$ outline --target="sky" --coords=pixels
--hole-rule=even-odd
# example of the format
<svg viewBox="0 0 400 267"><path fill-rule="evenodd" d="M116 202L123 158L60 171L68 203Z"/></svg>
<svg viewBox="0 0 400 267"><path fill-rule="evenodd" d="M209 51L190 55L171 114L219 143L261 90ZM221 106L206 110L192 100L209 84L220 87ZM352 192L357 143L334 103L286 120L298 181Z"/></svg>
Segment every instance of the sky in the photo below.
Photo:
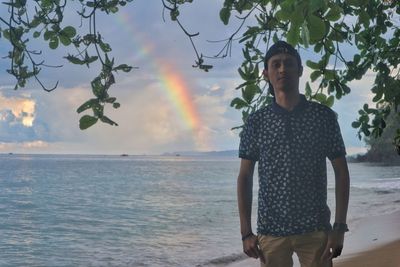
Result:
<svg viewBox="0 0 400 267"><path fill-rule="evenodd" d="M0 120L0 153L124 154L156 154L179 151L216 151L237 149L239 144L238 132L230 129L242 124L241 113L230 106L230 101L240 93L235 89L242 81L236 71L242 62L241 45L234 43L231 57L220 60L211 60L214 68L208 73L192 67L196 58L189 40L175 23L170 21L168 13L163 17L162 1L135 0L115 14L98 16L98 29L113 49L111 54L119 64L125 63L137 67L128 73L119 72L116 76L116 83L110 88L110 95L116 97L121 105L119 109L106 108L106 115L118 123L117 128L101 123L83 131L78 126L80 116L75 110L91 96L90 82L96 75L99 66L89 68L69 65L63 57L74 51L69 48L50 52L44 41L32 40L32 48L42 51L47 64L64 66L56 69L43 69L40 75L43 82L50 87L59 81L58 88L50 93L43 91L38 83L32 80L24 88L14 91L14 80L6 71L10 63L3 59L9 49L4 40L0 39ZM224 43L211 43L206 40L223 40L235 31L238 21L226 27L219 19L219 12L223 1L203 0L196 1L181 10L180 19L189 32L201 34L193 40L201 53L215 55ZM357 112L365 102L371 103L370 90L374 77L371 71L363 79L350 84L353 93L334 103L333 109L337 113L348 155L366 151L365 144L357 138L357 130L350 126L357 117ZM310 70L306 66L300 81L300 91L303 92ZM70 10L64 25L80 26ZM319 57L312 50L300 52L304 63L307 59ZM0 16L4 16L6 9L1 5Z"/></svg>

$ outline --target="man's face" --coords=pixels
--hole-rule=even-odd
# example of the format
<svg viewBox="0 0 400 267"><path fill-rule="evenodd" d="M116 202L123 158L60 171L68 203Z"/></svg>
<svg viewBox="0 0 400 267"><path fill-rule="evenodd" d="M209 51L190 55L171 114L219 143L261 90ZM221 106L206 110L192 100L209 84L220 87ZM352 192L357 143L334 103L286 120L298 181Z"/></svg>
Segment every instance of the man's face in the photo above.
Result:
<svg viewBox="0 0 400 267"><path fill-rule="evenodd" d="M288 92L295 90L298 90L299 78L302 73L302 68L299 69L297 59L293 56L285 53L281 53L273 56L269 59L268 64L268 69L264 70L265 78L269 80L274 88L275 92L279 91Z"/></svg>

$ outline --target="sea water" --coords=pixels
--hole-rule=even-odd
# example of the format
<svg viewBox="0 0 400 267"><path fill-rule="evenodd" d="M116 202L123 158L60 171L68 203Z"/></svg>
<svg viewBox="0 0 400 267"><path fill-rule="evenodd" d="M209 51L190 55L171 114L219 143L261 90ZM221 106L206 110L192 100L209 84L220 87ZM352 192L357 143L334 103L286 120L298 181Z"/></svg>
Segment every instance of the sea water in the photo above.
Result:
<svg viewBox="0 0 400 267"><path fill-rule="evenodd" d="M221 157L133 156L126 157L114 156L34 155L0 155L0 266L145 266L166 267L207 266L213 263L229 262L242 257L238 214L236 202L236 179L239 168L238 158ZM393 212L400 209L400 167L389 167L350 163L349 167L351 175L351 196L349 212L349 227L356 225L358 218ZM334 178L332 169L328 167L328 202L334 211ZM255 228L256 202L254 200L253 223ZM254 194L256 198L257 183L255 179Z"/></svg>

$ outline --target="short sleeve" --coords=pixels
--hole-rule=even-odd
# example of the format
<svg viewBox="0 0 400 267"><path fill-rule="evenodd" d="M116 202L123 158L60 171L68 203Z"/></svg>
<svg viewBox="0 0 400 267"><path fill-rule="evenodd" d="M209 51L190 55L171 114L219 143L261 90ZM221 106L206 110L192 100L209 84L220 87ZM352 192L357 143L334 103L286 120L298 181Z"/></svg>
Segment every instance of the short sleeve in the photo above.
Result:
<svg viewBox="0 0 400 267"><path fill-rule="evenodd" d="M256 121L255 116L250 115L246 121L243 129L241 133L240 134L239 157L243 159L249 159L247 160L257 161L259 158L259 149L257 143L257 138L256 131L257 125Z"/></svg>
<svg viewBox="0 0 400 267"><path fill-rule="evenodd" d="M339 157L347 155L346 154L345 146L344 144L337 118L336 114L332 111L331 112L329 118L327 129L328 130L327 135L327 155L328 159L332 161L333 160Z"/></svg>

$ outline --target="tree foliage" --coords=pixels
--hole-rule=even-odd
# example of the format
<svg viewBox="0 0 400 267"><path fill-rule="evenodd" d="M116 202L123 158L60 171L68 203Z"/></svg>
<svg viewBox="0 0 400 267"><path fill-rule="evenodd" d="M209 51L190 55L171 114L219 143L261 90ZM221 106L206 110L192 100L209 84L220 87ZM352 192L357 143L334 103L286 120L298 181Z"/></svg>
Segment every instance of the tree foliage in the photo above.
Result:
<svg viewBox="0 0 400 267"><path fill-rule="evenodd" d="M359 118L351 125L359 130L359 136L381 136L385 128L388 115L393 111L399 114L400 98L400 77L399 73L400 53L400 3L395 0L380 1L376 0L225 0L219 12L221 21L227 25L234 19L241 21L240 26L223 43L222 49L215 57L225 57L231 54L232 43L237 40L242 47L243 61L237 72L244 81L236 89L241 91L241 96L232 100L231 106L241 111L244 121L250 113L271 102L267 86L261 73L265 48L278 40L286 40L300 50L305 49L312 50L319 56L318 60L309 60L305 63L312 71L305 87L305 94L307 98L329 106L334 104L335 99L340 99L351 92L350 82L362 79L369 72L373 72L375 76L374 84L369 88L373 95L374 106L364 105L359 111ZM96 14L103 12L108 14L117 13L120 7L133 0L108 0L38 0L32 1L20 0L9 0L2 4L8 7L9 18L0 18L0 36L8 41L12 48L8 55L10 67L7 71L16 78L16 88L25 86L27 79L34 77L46 91L52 91L55 87L48 89L41 83L38 77L42 67L47 66L43 61L36 61L42 52L29 50L29 38L42 38L51 49L73 45L78 53L64 57L71 63L86 66L100 62L101 68L99 75L92 80L91 85L94 97L81 105L77 111L81 112L91 109L93 114L83 116L80 121L80 129L85 129L100 121L113 125L117 124L104 115L104 105L111 104L115 108L120 107L115 98L109 96L109 88L115 81L114 73L118 71L130 71L131 67L124 64L115 65L114 60L109 58L111 49L96 28ZM208 72L213 66L204 63L207 57L197 51L194 40L200 33L189 33L179 20L181 6L192 2L192 0L161 0L165 11L169 13L171 21L176 21L190 40L196 55L195 67ZM79 35L74 27L63 24L64 12L67 6L72 3L78 4L77 14L80 20L89 22L87 32ZM400 132L398 131L394 140L396 145L400 147Z"/></svg>
<svg viewBox="0 0 400 267"><path fill-rule="evenodd" d="M319 60L309 60L305 63L312 71L305 87L305 94L307 98L329 106L334 104L335 99L340 99L351 92L350 82L361 79L371 72L376 76L372 88L365 88L365 95L372 91L374 106L372 107L365 103L359 111L359 117L351 126L359 129L358 134L360 139L364 136L380 137L385 129L388 116L392 111L400 115L399 109L400 105L400 28L400 2L395 0L378 1L374 0L225 0L219 14L222 22L227 25L233 18L241 20L241 25L224 43L223 50L215 57L224 57L230 54L232 44L237 38L242 47L244 61L237 71L244 82L235 89L241 90L241 96L232 100L231 106L242 111L243 122L250 113L271 102L272 98L268 94L268 88L262 76L263 61L265 48L278 40L285 40L300 50L306 49L314 51L319 56ZM395 145L400 148L400 129L394 138Z"/></svg>
<svg viewBox="0 0 400 267"><path fill-rule="evenodd" d="M88 67L97 62L100 67L99 74L92 80L91 86L94 97L84 103L77 109L78 113L88 110L92 110L92 115L85 115L81 117L79 124L81 129L86 129L93 125L99 120L110 125L118 125L104 114L104 106L109 103L113 108L117 108L121 105L116 102L116 98L109 95L109 89L115 82L115 73L119 71L128 72L133 68L125 64L116 65L114 59L109 57L112 50L110 46L103 38L96 28L96 17L100 12L111 14L118 12L119 8L133 0L114 0L110 1L104 0L93 0L89 1L83 0L37 0L33 1L19 0L10 0L0 4L8 9L8 17L0 17L0 37L9 42L11 49L6 57L10 63L7 72L16 78L15 90L25 86L28 79L34 77L44 90L49 92L57 88L58 82L52 87L46 87L38 77L43 67L53 67L58 68L63 66L53 66L46 63L42 58L43 51L37 51L30 48L30 39L40 39L47 43L49 49L73 46L77 53L65 55L65 59L70 63ZM66 9L74 9L82 25L89 25L78 29L70 25L65 25L64 18Z"/></svg>
<svg viewBox="0 0 400 267"><path fill-rule="evenodd" d="M357 160L362 161L375 162L379 162L387 164L400 164L400 158L395 155L398 153L400 154L400 148L397 148L397 153L392 153L394 152L393 141L393 137L396 136L400 122L400 117L393 112L387 117L385 130L379 138L371 136L365 138L365 142L369 147L367 153L364 155L357 156Z"/></svg>

